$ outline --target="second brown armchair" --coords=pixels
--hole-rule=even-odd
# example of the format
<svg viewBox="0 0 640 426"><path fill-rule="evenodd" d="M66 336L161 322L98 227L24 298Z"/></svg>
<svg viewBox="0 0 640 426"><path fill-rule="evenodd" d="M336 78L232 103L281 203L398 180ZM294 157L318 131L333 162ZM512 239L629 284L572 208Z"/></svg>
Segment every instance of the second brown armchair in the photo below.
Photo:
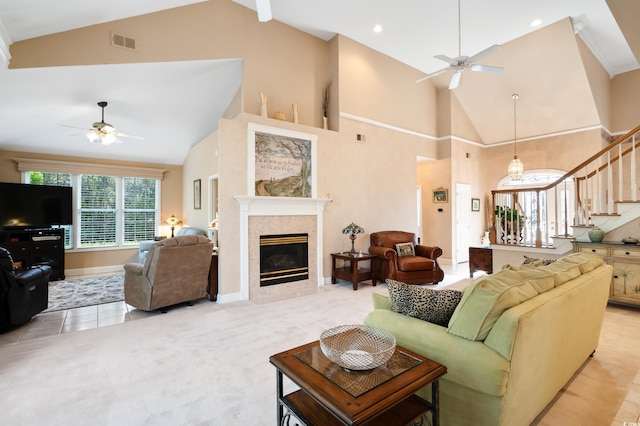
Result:
<svg viewBox="0 0 640 426"><path fill-rule="evenodd" d="M370 234L370 245L369 252L379 257L373 272L375 280L384 281L388 278L410 284L438 283L444 279L444 272L440 267L436 259L443 254L441 247L432 247L416 244L414 233L399 231L381 231ZM413 247L413 254L410 248Z"/></svg>

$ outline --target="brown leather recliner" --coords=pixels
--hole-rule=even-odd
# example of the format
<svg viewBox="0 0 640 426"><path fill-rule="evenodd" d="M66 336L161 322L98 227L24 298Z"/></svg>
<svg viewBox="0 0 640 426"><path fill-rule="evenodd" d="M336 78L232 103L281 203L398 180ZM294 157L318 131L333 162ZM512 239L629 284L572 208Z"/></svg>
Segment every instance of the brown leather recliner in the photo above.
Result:
<svg viewBox="0 0 640 426"><path fill-rule="evenodd" d="M430 247L416 244L415 233L400 231L381 231L370 234L370 253L379 256L373 273L376 280L383 281L388 278L410 284L438 283L444 279L444 272L438 264L437 259L443 253L441 247ZM395 245L408 242L414 243L415 255L398 256Z"/></svg>

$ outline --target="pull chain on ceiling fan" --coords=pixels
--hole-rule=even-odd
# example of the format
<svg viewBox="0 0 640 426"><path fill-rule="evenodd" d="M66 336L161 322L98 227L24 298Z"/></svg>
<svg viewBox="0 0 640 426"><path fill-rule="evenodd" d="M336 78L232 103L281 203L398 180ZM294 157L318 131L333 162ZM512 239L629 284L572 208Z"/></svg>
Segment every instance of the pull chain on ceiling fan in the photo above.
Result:
<svg viewBox="0 0 640 426"><path fill-rule="evenodd" d="M458 56L455 58L451 58L445 55L437 55L433 57L448 63L449 67L442 69L417 80L416 84L444 73L450 70L455 70L449 85L451 91L459 86L462 72L466 69L470 69L471 71L492 73L497 74L503 72L503 67L475 64L476 61L484 57L501 50L501 46L496 44L470 57L461 55L461 17L460 0L458 0Z"/></svg>

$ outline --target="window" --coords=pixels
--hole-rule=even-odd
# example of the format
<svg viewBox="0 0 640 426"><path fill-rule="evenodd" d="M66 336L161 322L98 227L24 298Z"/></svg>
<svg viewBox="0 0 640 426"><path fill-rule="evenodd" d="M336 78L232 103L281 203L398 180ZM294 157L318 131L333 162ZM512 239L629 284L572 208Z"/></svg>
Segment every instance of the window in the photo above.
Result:
<svg viewBox="0 0 640 426"><path fill-rule="evenodd" d="M116 178L112 176L81 175L80 180L79 227L79 247L113 246L117 244L116 237L117 195Z"/></svg>
<svg viewBox="0 0 640 426"><path fill-rule="evenodd" d="M157 199L156 194L156 180L149 178L123 178L124 214L124 244L136 244L140 241L147 240L151 240L155 234L156 226Z"/></svg>
<svg viewBox="0 0 640 426"><path fill-rule="evenodd" d="M69 186L74 187L74 206L76 212L73 226L65 226L65 248L117 247L134 245L145 240L152 240L158 228L159 220L159 189L160 179L154 178L126 177L48 172L25 172L25 182L35 184Z"/></svg>

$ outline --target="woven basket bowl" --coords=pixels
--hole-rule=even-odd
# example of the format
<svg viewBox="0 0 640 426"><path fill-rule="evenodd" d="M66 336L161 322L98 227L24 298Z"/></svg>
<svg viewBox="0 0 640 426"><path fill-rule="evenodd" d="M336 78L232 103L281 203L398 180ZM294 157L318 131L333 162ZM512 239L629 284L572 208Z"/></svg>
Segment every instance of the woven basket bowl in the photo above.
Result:
<svg viewBox="0 0 640 426"><path fill-rule="evenodd" d="M375 368L386 363L394 353L396 345L396 338L389 331L362 325L343 325L326 330L322 333L320 339L320 346L322 351L328 359L346 369L351 370L367 370Z"/></svg>

